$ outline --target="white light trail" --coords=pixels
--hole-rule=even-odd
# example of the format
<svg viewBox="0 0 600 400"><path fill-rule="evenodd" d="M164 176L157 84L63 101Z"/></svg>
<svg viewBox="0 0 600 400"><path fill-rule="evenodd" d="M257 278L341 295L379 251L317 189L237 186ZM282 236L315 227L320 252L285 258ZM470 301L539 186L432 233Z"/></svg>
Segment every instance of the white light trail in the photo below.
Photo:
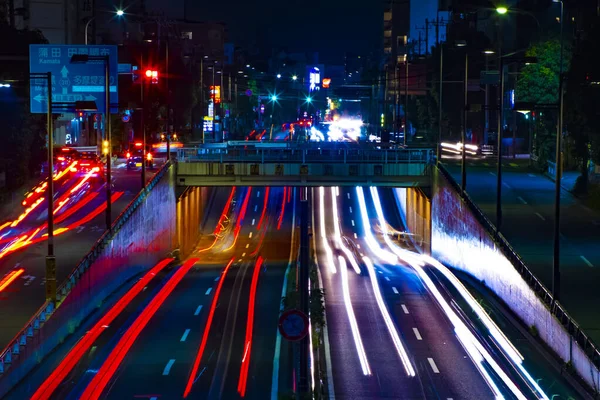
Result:
<svg viewBox="0 0 600 400"><path fill-rule="evenodd" d="M390 240L387 234L387 226L376 187L370 187L379 222L384 232L384 238L389 248L401 259L409 264L417 273L423 282L430 291L446 315L454 326L456 335L473 360L478 361L474 363L481 372L482 370L478 364L482 356L516 397L520 399L527 398L496 362L489 353L451 308L445 299L440 293L433 282L423 269L425 262L435 261L431 265L445 267L435 260L408 251L399 247ZM482 309L478 312L474 309L494 338L525 377L532 385L538 399L549 399L539 386L522 366L522 357ZM482 375L496 394L497 398L504 398L489 375L482 372ZM466 297L465 299L470 305L477 304L473 298L470 302ZM462 288L466 293L466 288L461 284ZM457 288L464 298L463 292ZM453 284L453 280L449 279Z"/></svg>
<svg viewBox="0 0 600 400"><path fill-rule="evenodd" d="M324 248L326 253L327 263L329 267L329 271L332 273L336 273L336 267L334 262L333 255L332 251L327 239L325 227L324 192L324 187L319 187L319 204L320 210L319 214L320 220L320 233L322 244Z"/></svg>
<svg viewBox="0 0 600 400"><path fill-rule="evenodd" d="M365 256L363 259L368 271L372 286L379 309L382 315L397 352L403 364L408 376L415 376L415 371L411 363L408 355L400 339L391 317L382 297L376 274L374 268L373 264L369 258Z"/></svg>
<svg viewBox="0 0 600 400"><path fill-rule="evenodd" d="M341 255L338 258L341 272L343 295L345 305L350 324L353 337L357 353L362 369L363 375L371 375L370 369L366 354L363 345L361 336L358 327L351 300L348 279L347 267L345 260Z"/></svg>
<svg viewBox="0 0 600 400"><path fill-rule="evenodd" d="M373 236L369 219L362 187L356 187L357 196L358 198L363 228L365 235L365 240L370 249L380 258L387 263L392 264L396 264L398 260L396 255L380 247Z"/></svg>
<svg viewBox="0 0 600 400"><path fill-rule="evenodd" d="M338 211L337 202L336 198L339 194L339 187L331 187L332 206L334 221L334 237L337 245L344 253L350 262L355 272L360 275L361 271L359 266L355 258L352 253L344 244L342 240L341 233Z"/></svg>

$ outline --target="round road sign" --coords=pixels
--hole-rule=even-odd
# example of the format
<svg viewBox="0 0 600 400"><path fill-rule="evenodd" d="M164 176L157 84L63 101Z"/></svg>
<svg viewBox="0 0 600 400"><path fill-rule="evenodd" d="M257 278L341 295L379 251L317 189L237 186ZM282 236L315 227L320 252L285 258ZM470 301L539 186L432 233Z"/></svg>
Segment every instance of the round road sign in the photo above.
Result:
<svg viewBox="0 0 600 400"><path fill-rule="evenodd" d="M253 93L252 90L248 89L247 89L245 93L247 95L245 96L251 97Z"/></svg>
<svg viewBox="0 0 600 400"><path fill-rule="evenodd" d="M309 324L308 316L301 311L293 309L285 312L280 316L278 326L281 335L286 339L292 341L297 341L303 339L308 334Z"/></svg>

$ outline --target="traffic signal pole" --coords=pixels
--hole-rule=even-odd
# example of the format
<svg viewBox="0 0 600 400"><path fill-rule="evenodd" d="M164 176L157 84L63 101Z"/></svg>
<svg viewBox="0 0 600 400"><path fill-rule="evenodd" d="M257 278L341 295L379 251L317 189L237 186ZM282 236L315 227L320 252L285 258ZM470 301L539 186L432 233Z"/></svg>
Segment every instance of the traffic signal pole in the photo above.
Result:
<svg viewBox="0 0 600 400"><path fill-rule="evenodd" d="M107 171L106 194L107 197L106 202L106 228L110 233L111 229L112 220L111 213L112 215L111 202L112 193L111 182L111 170L112 152L111 129L110 106L110 87L109 64L109 57L105 56L104 60L105 74L105 108L106 140L108 141L107 160Z"/></svg>

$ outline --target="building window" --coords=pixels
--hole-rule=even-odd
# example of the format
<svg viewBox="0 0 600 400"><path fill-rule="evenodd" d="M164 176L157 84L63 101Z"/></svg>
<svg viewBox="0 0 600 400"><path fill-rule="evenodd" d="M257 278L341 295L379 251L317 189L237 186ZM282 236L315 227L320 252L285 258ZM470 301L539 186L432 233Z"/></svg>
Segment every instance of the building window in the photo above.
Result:
<svg viewBox="0 0 600 400"><path fill-rule="evenodd" d="M192 40L192 32L190 31L186 32L182 32L181 34L181 38L184 39Z"/></svg>

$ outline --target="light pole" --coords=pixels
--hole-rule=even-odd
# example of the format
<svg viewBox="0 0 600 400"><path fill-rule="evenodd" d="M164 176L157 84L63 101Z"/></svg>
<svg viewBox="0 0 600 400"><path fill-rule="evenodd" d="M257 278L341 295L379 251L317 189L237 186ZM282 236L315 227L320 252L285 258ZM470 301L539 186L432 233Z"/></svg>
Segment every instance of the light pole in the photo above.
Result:
<svg viewBox="0 0 600 400"><path fill-rule="evenodd" d="M552 0L560 3L560 55L559 78L559 114L556 138L556 161L555 169L556 173L555 180L555 207L554 230L553 269L552 293L554 302L560 299L560 195L562 175L562 151L561 146L563 127L564 96L563 79L563 29L564 5L563 0Z"/></svg>
<svg viewBox="0 0 600 400"><path fill-rule="evenodd" d="M109 71L110 67L108 55L102 56L90 56L86 54L76 54L71 57L71 63L86 63L92 61L102 61L104 65L105 85L105 125L106 139L108 142L107 155L107 164L106 171L107 175L106 190L106 229L110 232L111 230L112 218L112 207L111 199L112 195L111 180L111 166L112 152L111 129L110 106L110 75Z"/></svg>
<svg viewBox="0 0 600 400"><path fill-rule="evenodd" d="M441 161L441 154L442 132L442 112L443 106L442 108L443 94L443 43L439 41L440 49L440 61L439 84L438 117L438 135L437 158L438 165Z"/></svg>
<svg viewBox="0 0 600 400"><path fill-rule="evenodd" d="M84 42L87 47L88 44L88 28L90 23L94 20L95 20L96 16L91 16L93 17L89 18L85 25L84 32L85 40ZM124 11L122 10L117 10L115 14L120 17L124 15Z"/></svg>
<svg viewBox="0 0 600 400"><path fill-rule="evenodd" d="M502 47L502 20L500 17L499 22L499 41L498 46L499 68L499 79L500 77L499 88L498 105L499 109L497 125L497 168L496 213L496 231L500 233L502 221L502 206L501 202L502 192L502 149L503 127L504 92L504 77ZM499 15L504 15L508 11L506 7L498 7L496 10Z"/></svg>
<svg viewBox="0 0 600 400"><path fill-rule="evenodd" d="M463 195L466 190L466 132L467 128L468 96L468 52L466 48L467 43L464 41L457 41L455 44L456 47L465 47L465 60L464 83L464 94L463 117L463 128L461 132L461 140L462 144L461 151L461 183Z"/></svg>

